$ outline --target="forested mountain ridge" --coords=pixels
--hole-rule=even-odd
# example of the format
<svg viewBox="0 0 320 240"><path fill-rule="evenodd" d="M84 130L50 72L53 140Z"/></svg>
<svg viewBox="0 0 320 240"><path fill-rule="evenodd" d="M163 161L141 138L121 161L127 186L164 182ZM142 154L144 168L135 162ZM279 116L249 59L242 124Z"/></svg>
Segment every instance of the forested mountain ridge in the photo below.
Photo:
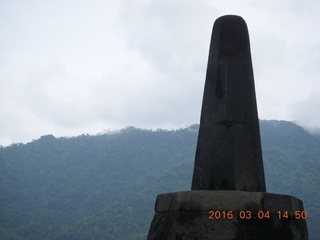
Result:
<svg viewBox="0 0 320 240"><path fill-rule="evenodd" d="M129 127L117 132L95 135L96 136L85 135L69 138L56 138L50 134L27 144L15 144L9 147L0 147L0 239L32 240L43 239L57 240L72 239L126 239L139 240L146 239L146 235L154 213L153 208L157 194L176 191L190 190L198 129L198 125L193 125L187 128L173 131L162 130L152 131ZM308 222L310 240L320 239L320 232L317 226L320 207L318 200L320 199L319 175L320 165L320 141L295 124L284 121L270 121L262 120L260 124L265 173L268 192L292 195L302 199L309 215Z"/></svg>

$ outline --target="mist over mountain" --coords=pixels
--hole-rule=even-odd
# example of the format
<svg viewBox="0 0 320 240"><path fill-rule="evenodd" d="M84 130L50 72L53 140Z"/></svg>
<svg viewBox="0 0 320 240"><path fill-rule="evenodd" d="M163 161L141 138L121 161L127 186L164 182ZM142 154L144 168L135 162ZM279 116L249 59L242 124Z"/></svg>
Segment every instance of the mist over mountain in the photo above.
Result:
<svg viewBox="0 0 320 240"><path fill-rule="evenodd" d="M40 239L59 240L103 239L120 240L124 239L141 240L146 238L154 212L154 205L157 194L178 191L190 190L192 177L195 151L199 125L193 125L182 129L170 131L166 130L153 131L128 127L119 131L94 135L96 136L84 135L68 138L57 138L49 134L26 144L14 144L8 147L0 147L0 240L36 240ZM267 192L293 195L301 199L308 214L307 220L310 240L320 240L320 233L318 222L320 211L320 175L320 140L292 122L272 120L260 120L260 127Z"/></svg>
<svg viewBox="0 0 320 240"><path fill-rule="evenodd" d="M319 140L320 140L320 129L319 129L312 131L308 131L310 134Z"/></svg>

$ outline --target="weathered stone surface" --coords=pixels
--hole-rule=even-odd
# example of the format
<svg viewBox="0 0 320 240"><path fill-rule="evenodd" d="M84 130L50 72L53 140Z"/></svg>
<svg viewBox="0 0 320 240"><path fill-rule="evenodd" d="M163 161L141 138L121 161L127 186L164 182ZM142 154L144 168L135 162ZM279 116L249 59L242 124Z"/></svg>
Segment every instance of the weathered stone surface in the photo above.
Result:
<svg viewBox="0 0 320 240"><path fill-rule="evenodd" d="M202 107L200 125L192 185L192 190L237 190L261 192L266 192L261 149L259 126L256 103L249 39L247 27L245 22L240 16L224 16L217 19L213 27Z"/></svg>
<svg viewBox="0 0 320 240"><path fill-rule="evenodd" d="M149 233L148 240L204 239L221 240L301 240L308 240L306 222L303 218L295 219L296 211L303 212L303 205L300 200L292 196L255 192L231 191L216 191L196 191L178 192L158 195L155 207L156 212ZM208 211L218 211L220 215L219 219L208 219L213 214ZM278 211L290 213L288 219L279 217Z"/></svg>
<svg viewBox="0 0 320 240"><path fill-rule="evenodd" d="M202 109L192 185L192 191L163 194L158 195L155 207L155 215L149 231L148 240L199 240L204 239L223 240L308 240L306 221L299 214L304 211L302 202L293 196L266 193L256 101L248 33L246 24L242 18L237 16L223 16L215 22L212 35Z"/></svg>

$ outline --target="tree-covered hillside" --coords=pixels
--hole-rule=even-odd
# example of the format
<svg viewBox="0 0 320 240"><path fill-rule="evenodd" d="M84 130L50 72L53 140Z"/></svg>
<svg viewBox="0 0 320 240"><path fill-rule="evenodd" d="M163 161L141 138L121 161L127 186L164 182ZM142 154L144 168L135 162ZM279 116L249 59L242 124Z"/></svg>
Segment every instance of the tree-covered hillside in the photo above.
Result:
<svg viewBox="0 0 320 240"><path fill-rule="evenodd" d="M15 144L9 147L0 147L0 239L7 240L66 240L97 239L120 240L125 239L140 240L145 239L154 213L153 208L157 194L177 191L190 190L198 129L198 125L193 125L187 128L173 131L160 130L156 131L143 130L131 127L112 133L100 134L93 136L85 135L69 138L56 138L50 134L27 144ZM319 175L320 165L320 141L293 123L282 121L261 121L260 125L267 187L268 192L288 194L301 198L309 215L308 220L310 240L320 239L320 231L317 227L320 208L318 201L320 197Z"/></svg>

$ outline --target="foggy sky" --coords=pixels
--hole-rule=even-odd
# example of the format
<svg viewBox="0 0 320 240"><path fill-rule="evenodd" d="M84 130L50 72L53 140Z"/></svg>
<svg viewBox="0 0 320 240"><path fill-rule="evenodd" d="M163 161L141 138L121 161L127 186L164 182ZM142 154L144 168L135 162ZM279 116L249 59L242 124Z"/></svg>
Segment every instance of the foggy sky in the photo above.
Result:
<svg viewBox="0 0 320 240"><path fill-rule="evenodd" d="M235 0L221 1L199 0L96 0L92 1L60 0L37 1L33 0L1 0L0 8L0 146L20 142L28 142L47 134L58 136L72 136L84 133L95 134L108 129L117 129L127 126L133 126L150 129L164 128L169 129L179 128L199 122L211 32L214 21L222 15L233 14L242 16L247 23L249 30L259 116L260 119L273 119L293 121L306 128L320 131L320 34L318 30L320 19L320 1L287 0L283 1L271 0L241 1Z"/></svg>

